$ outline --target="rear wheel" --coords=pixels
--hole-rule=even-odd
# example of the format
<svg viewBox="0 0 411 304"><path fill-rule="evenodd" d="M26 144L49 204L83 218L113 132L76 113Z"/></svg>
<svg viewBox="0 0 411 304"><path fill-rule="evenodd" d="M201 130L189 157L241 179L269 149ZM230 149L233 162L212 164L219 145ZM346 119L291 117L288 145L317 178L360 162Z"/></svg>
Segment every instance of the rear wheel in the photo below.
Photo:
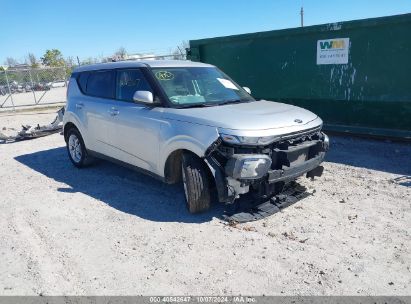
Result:
<svg viewBox="0 0 411 304"><path fill-rule="evenodd" d="M210 208L210 193L209 180L206 167L204 163L201 159L194 155L190 153L184 153L182 159L182 178L187 206L190 213L198 213L206 211Z"/></svg>
<svg viewBox="0 0 411 304"><path fill-rule="evenodd" d="M92 162L92 158L88 154L83 140L78 130L72 127L67 134L67 149L69 157L71 161L76 167L81 168L87 166Z"/></svg>

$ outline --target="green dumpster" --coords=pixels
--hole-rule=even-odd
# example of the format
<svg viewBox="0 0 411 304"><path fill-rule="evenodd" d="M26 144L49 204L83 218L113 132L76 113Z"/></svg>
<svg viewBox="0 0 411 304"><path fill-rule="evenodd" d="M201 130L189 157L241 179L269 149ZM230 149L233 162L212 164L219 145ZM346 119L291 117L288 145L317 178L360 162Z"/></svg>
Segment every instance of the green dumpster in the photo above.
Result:
<svg viewBox="0 0 411 304"><path fill-rule="evenodd" d="M209 63L216 65L243 86L249 86L256 98L285 102L306 108L318 114L324 120L325 128L329 130L390 137L411 138L411 14L393 16L320 25L197 40L191 40L188 55L191 60Z"/></svg>

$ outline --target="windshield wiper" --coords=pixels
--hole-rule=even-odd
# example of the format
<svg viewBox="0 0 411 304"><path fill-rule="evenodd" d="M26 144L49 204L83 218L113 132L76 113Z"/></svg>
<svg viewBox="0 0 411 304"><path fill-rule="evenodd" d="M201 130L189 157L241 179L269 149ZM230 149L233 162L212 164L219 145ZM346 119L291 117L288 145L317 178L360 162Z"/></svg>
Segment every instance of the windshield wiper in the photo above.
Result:
<svg viewBox="0 0 411 304"><path fill-rule="evenodd" d="M236 103L249 102L251 101L238 99L233 99L231 100L226 100L222 102L219 103L219 105L233 104Z"/></svg>
<svg viewBox="0 0 411 304"><path fill-rule="evenodd" d="M220 104L218 103L200 103L198 104L193 104L181 105L180 109L181 108L188 108L205 107L210 107L217 106Z"/></svg>
<svg viewBox="0 0 411 304"><path fill-rule="evenodd" d="M180 109L181 108L192 108L209 107L225 105L229 104L240 103L250 102L253 100L245 100L237 99L233 99L231 100L227 100L220 102L208 102L204 103L192 104L181 105Z"/></svg>

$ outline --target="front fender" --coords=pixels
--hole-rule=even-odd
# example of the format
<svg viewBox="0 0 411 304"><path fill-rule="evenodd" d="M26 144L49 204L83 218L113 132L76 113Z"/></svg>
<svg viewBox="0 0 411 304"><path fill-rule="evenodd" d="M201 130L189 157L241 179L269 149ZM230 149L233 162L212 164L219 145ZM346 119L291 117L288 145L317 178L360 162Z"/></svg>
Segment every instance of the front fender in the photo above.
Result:
<svg viewBox="0 0 411 304"><path fill-rule="evenodd" d="M205 156L205 153L211 144L218 139L219 135L217 129L214 127L195 124L179 121L174 121L162 125L161 132L160 150L158 174L164 177L164 170L167 159L174 151L181 150L187 150L192 152L201 158Z"/></svg>

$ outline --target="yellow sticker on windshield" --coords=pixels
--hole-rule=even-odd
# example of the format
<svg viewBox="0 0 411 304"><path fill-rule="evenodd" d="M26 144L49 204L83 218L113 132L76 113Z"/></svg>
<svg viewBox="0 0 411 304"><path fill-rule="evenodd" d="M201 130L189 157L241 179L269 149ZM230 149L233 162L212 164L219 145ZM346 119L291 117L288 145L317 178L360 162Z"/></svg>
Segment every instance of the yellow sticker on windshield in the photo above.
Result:
<svg viewBox="0 0 411 304"><path fill-rule="evenodd" d="M155 73L156 78L160 80L170 80L174 78L174 74L170 73L172 72L166 71L159 71Z"/></svg>

